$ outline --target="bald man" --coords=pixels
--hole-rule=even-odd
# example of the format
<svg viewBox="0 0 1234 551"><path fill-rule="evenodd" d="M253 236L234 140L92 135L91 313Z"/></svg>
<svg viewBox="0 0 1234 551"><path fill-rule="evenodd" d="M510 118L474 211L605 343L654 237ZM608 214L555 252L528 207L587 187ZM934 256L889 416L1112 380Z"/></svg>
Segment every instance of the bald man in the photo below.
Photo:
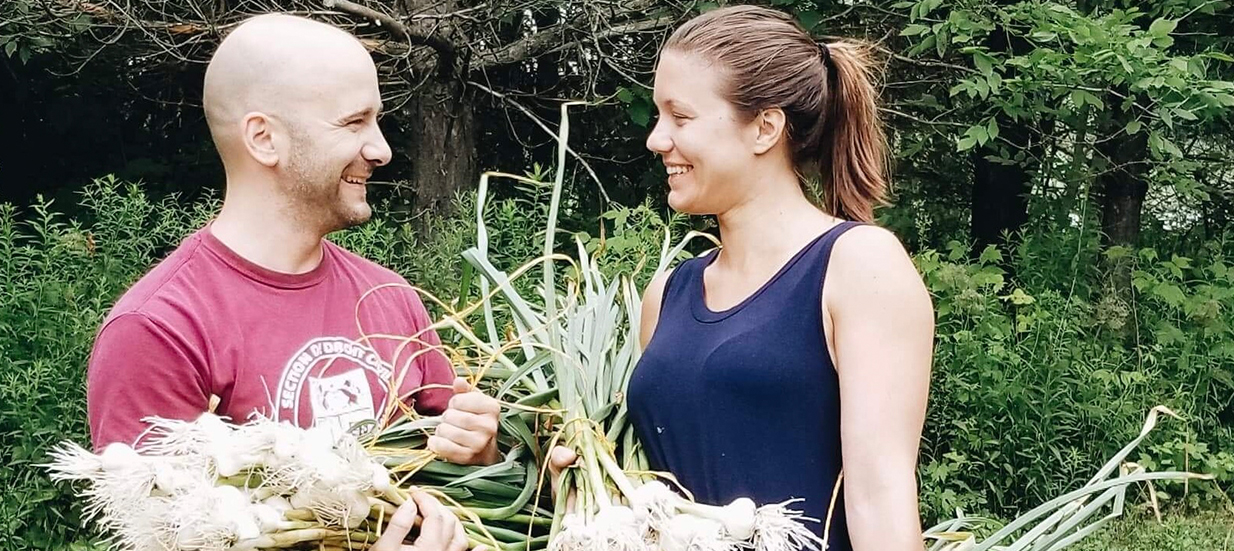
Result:
<svg viewBox="0 0 1234 551"><path fill-rule="evenodd" d="M388 389L424 414L442 414L442 423L427 445L444 459L463 464L494 464L499 458L495 442L499 402L469 388L465 380L456 379L420 299L403 278L326 240L330 233L364 223L371 217L365 185L375 169L389 162L392 153L376 122L382 106L376 69L367 51L355 37L325 24L286 15L264 15L245 21L220 44L206 71L203 101L209 128L226 170L226 197L216 218L192 235L121 297L100 329L89 361L88 408L92 440L97 449L113 442L135 443L143 434L147 415L191 420L210 408L212 397L217 397L217 412L241 423L256 414L306 426L324 426L340 434L397 410ZM409 346L400 340L375 335L415 337Z"/></svg>

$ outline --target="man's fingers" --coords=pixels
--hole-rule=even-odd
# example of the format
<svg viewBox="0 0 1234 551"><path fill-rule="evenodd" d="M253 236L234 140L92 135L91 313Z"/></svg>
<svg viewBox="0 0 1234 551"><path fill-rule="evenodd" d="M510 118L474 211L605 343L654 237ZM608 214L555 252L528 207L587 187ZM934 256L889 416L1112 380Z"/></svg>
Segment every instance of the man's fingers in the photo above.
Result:
<svg viewBox="0 0 1234 551"><path fill-rule="evenodd" d="M489 396L478 391L472 391L454 395L449 402L449 409L455 409L471 413L482 414L495 414L499 413L501 408L500 402Z"/></svg>
<svg viewBox="0 0 1234 551"><path fill-rule="evenodd" d="M416 548L426 551L437 551L446 550L451 543L454 533L453 525L458 523L457 518L438 502L435 498L424 492L414 492L411 497L419 507L423 521L420 534L415 543Z"/></svg>
<svg viewBox="0 0 1234 551"><path fill-rule="evenodd" d="M466 411L455 409L448 409L441 417L442 424L438 426L449 425L470 431L482 432L490 434L496 433L498 421L496 415L486 414L477 414Z"/></svg>
<svg viewBox="0 0 1234 551"><path fill-rule="evenodd" d="M430 450L439 453L455 449L448 446L447 442L456 446L461 453L477 454L483 452L490 440L488 436L480 433L465 431L452 426L440 425L435 433L430 439L430 443L436 440L436 447L442 447L436 450L434 446L430 446Z"/></svg>
<svg viewBox="0 0 1234 551"><path fill-rule="evenodd" d="M562 446L554 446L550 453L549 467L551 472L558 473L572 465L577 461L578 457L576 453L572 449Z"/></svg>
<svg viewBox="0 0 1234 551"><path fill-rule="evenodd" d="M413 528L419 513L419 505L412 500L408 500L396 510L387 523L384 532L369 551L397 551L402 548L402 543Z"/></svg>
<svg viewBox="0 0 1234 551"><path fill-rule="evenodd" d="M429 437L427 444L428 449L443 459L456 464L469 461L474 452L441 436L435 435Z"/></svg>
<svg viewBox="0 0 1234 551"><path fill-rule="evenodd" d="M456 520L453 538L448 551L466 551L469 543L466 533L461 522L457 522L457 518Z"/></svg>

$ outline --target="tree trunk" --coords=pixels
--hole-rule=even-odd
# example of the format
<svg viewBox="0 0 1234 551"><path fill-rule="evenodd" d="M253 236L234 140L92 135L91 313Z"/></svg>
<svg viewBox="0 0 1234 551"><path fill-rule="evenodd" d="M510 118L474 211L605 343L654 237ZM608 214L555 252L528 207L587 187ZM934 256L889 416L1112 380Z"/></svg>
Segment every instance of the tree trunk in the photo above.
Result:
<svg viewBox="0 0 1234 551"><path fill-rule="evenodd" d="M1133 247L1138 246L1142 207L1149 187L1146 179L1148 151L1146 134L1142 132L1131 136L1122 135L1108 140L1098 147L1109 164L1097 179L1099 198L1101 202L1101 218L1103 234L1107 245Z"/></svg>
<svg viewBox="0 0 1234 551"><path fill-rule="evenodd" d="M993 141L973 151L974 175L970 216L970 228L974 246L972 252L975 258L991 243L1006 247L1005 236L1021 229L1028 220L1028 198L1037 164L1043 150L1041 141L1033 139L1032 121L1024 120L1012 120L1001 113L996 114L1001 142ZM986 46L992 51L999 51L1014 55L1024 55L1033 49L1032 44L1000 27L995 29L986 40ZM1006 156L1014 157L1017 151L1024 151L1023 162L1012 164L990 160ZM1007 156L1002 153L999 146L1006 146ZM1014 70L1005 77L1016 77ZM998 0L1006 5L1010 0Z"/></svg>
<svg viewBox="0 0 1234 551"><path fill-rule="evenodd" d="M1103 241L1107 248L1117 246L1135 248L1139 242L1142 209L1148 188L1146 179L1148 154L1147 135L1142 132L1130 136L1122 135L1109 139L1097 147L1103 158L1101 170L1096 180L1096 197L1099 202ZM1130 347L1136 329L1133 314L1134 295L1132 281L1134 255L1107 256L1105 294L1102 302L1105 321Z"/></svg>
<svg viewBox="0 0 1234 551"><path fill-rule="evenodd" d="M410 190L404 190L403 195L411 200L414 212L441 215L449 212L456 192L474 185L478 181L479 173L476 145L477 139L473 92L463 82L433 78L414 91L411 99L402 111L402 126L406 132L403 143L391 147L402 147L400 154L406 158L410 167Z"/></svg>
<svg viewBox="0 0 1234 551"><path fill-rule="evenodd" d="M996 148L982 147L974 150L974 175L971 212L971 233L974 243L973 254L978 254L991 244L1005 245L1003 236L1018 231L1028 221L1028 195L1031 189L1032 174L1029 167L1024 164L1007 164L994 161L989 158L1000 156ZM1023 122L1008 122L1009 126L999 132L1017 148L1025 149L1029 147L1030 130ZM1029 158L1036 157L1030 153Z"/></svg>

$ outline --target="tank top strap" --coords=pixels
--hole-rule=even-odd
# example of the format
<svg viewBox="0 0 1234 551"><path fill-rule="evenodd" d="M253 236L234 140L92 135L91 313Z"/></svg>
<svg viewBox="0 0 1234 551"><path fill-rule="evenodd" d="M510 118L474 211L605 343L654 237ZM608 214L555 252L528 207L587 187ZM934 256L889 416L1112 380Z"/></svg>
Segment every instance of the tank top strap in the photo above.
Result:
<svg viewBox="0 0 1234 551"><path fill-rule="evenodd" d="M661 312L663 312L669 304L687 304L691 301L696 281L701 279L703 270L717 253L719 249L714 249L702 255L684 260L673 269L666 282L661 302Z"/></svg>
<svg viewBox="0 0 1234 551"><path fill-rule="evenodd" d="M835 244L842 235L854 228L865 224L861 222L851 221L843 221L831 227L818 236L815 242L808 246L798 264L801 268L807 272L806 280L819 283L818 288L821 294L822 283L825 278Z"/></svg>

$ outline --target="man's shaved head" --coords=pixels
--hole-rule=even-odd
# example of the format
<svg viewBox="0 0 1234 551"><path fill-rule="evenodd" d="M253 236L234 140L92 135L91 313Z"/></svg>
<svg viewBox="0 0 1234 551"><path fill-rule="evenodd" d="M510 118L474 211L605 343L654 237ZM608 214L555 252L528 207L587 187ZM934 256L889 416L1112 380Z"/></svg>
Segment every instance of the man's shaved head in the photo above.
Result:
<svg viewBox="0 0 1234 551"><path fill-rule="evenodd" d="M216 142L230 142L239 128L234 128L247 113L258 112L281 116L317 99L323 94L322 84L339 72L352 73L367 66L375 80L376 73L368 53L357 39L344 31L326 24L294 16L271 14L254 17L239 26L223 40L210 62L205 75L203 102L207 119Z"/></svg>
<svg viewBox="0 0 1234 551"><path fill-rule="evenodd" d="M377 72L369 53L355 37L330 25L294 16L274 14L254 17L240 25L223 40L206 69L203 103L211 134L228 173L228 193L237 197L276 196L280 208L296 217L298 221L331 231L367 220L371 213L364 199L364 185L374 168L388 162L391 153L376 123L381 106ZM257 187L261 193L248 193Z"/></svg>

